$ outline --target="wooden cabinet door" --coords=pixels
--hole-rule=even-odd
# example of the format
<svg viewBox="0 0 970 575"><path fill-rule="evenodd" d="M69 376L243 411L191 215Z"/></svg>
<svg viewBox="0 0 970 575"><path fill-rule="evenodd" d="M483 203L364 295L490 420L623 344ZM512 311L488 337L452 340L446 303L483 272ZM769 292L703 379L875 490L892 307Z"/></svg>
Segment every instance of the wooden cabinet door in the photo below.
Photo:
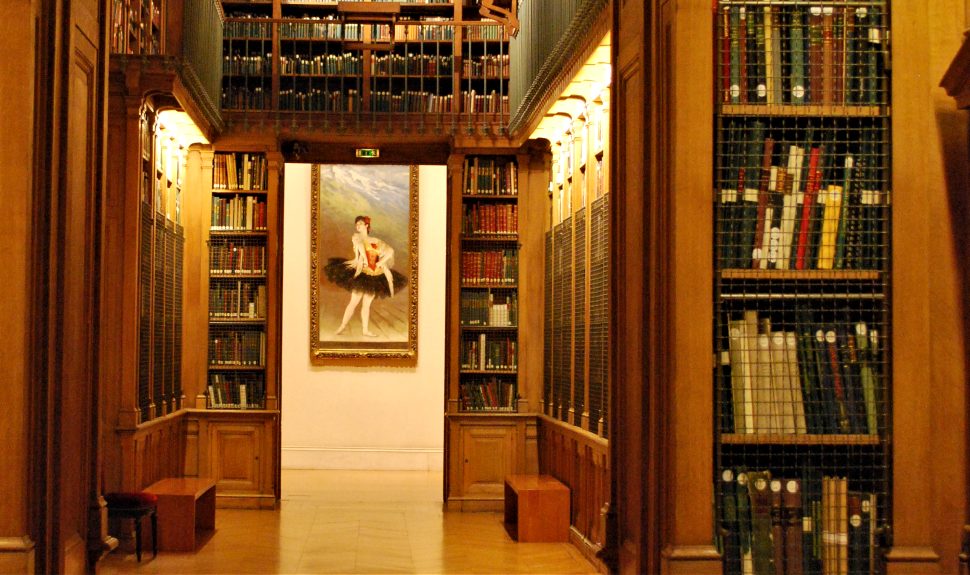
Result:
<svg viewBox="0 0 970 575"><path fill-rule="evenodd" d="M263 444L264 427L262 423L212 423L210 429L210 469L217 486L217 493L222 494L229 492L242 493L259 493L262 487L263 479L261 471L261 448Z"/></svg>
<svg viewBox="0 0 970 575"><path fill-rule="evenodd" d="M485 495L502 497L505 477L513 472L516 459L516 427L504 425L462 425L460 442L461 472L461 493L466 496L476 496Z"/></svg>

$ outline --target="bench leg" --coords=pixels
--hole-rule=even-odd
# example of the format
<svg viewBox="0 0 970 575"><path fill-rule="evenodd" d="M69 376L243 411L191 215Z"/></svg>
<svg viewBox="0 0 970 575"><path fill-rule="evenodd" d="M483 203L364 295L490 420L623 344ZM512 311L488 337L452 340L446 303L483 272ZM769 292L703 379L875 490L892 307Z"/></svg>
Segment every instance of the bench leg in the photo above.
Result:
<svg viewBox="0 0 970 575"><path fill-rule="evenodd" d="M134 519L135 523L136 545L136 557L138 562L142 561L141 560L141 541L142 527L141 523L144 516L140 515Z"/></svg>
<svg viewBox="0 0 970 575"><path fill-rule="evenodd" d="M158 543L157 513L157 510L153 509L150 515L151 516L152 532L153 558L157 557Z"/></svg>

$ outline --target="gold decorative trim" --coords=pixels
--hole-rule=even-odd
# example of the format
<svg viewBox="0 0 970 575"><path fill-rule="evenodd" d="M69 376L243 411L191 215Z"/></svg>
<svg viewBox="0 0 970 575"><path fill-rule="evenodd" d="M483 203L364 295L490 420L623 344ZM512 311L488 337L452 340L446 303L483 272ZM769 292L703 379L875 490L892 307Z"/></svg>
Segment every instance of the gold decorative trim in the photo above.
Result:
<svg viewBox="0 0 970 575"><path fill-rule="evenodd" d="M387 349L362 347L358 348L324 348L319 338L319 278L320 270L318 237L320 169L320 165L314 164L311 169L310 285L310 327L309 331L311 362L315 364L339 364L339 362L325 360L351 360L352 364L360 360L387 360L388 364L398 365L415 363L417 355L418 317L418 253L419 189L418 167L414 165L409 166L409 211L408 234L409 265L408 274L408 341L400 348Z"/></svg>

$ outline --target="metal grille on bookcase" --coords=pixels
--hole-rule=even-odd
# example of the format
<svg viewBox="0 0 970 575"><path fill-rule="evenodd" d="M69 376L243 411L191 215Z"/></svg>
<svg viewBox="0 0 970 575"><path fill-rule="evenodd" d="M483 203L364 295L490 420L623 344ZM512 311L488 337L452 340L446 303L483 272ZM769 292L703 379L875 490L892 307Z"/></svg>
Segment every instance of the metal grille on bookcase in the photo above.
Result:
<svg viewBox="0 0 970 575"><path fill-rule="evenodd" d="M181 377L182 369L182 361L183 295L184 239L184 229L179 225L175 225L175 234L174 299L174 321L173 366L172 399L174 409L178 409L182 394L182 382Z"/></svg>
<svg viewBox="0 0 970 575"><path fill-rule="evenodd" d="M555 351L554 356L554 382L555 416L564 421L568 420L571 401L570 393L571 381L571 331L572 315L571 311L572 297L572 281L571 254L572 227L570 219L566 219L555 228L555 255L554 266L555 282L554 305L556 309L554 316Z"/></svg>
<svg viewBox="0 0 970 575"><path fill-rule="evenodd" d="M581 418L587 406L585 400L586 386L585 373L587 354L586 329L586 224L586 210L583 208L575 213L574 255L573 259L575 273L573 295L573 314L574 318L573 355L574 360L573 373L573 395L572 406L576 415L575 424L581 425Z"/></svg>
<svg viewBox="0 0 970 575"><path fill-rule="evenodd" d="M553 332L554 327L553 286L553 249L552 232L546 232L545 236L544 267L544 326L543 357L544 361L543 380L543 401L545 405L544 413L550 414L553 403L553 385L554 361Z"/></svg>
<svg viewBox="0 0 970 575"><path fill-rule="evenodd" d="M155 213L153 282L154 286L152 358L152 375L151 394L156 416L163 414L165 370L166 366L165 356L166 314L165 258L167 243L165 239L165 222L164 215Z"/></svg>
<svg viewBox="0 0 970 575"><path fill-rule="evenodd" d="M152 247L153 216L151 205L142 203L140 235L139 301L139 354L138 377L138 394L137 403L142 421L148 421L151 416L151 361L153 284L152 283Z"/></svg>
<svg viewBox="0 0 970 575"><path fill-rule="evenodd" d="M589 376L590 396L589 410L591 431L598 428L601 436L608 437L609 379L609 300L610 296L609 275L610 257L609 196L605 195L592 201L590 223L590 296Z"/></svg>
<svg viewBox="0 0 970 575"><path fill-rule="evenodd" d="M825 3L724 1L720 1L716 29L718 45L714 201L715 280L714 311L716 470L717 509L725 573L762 572L865 574L882 572L880 536L891 522L891 462L890 237L890 109L884 65L887 18L886 1Z"/></svg>

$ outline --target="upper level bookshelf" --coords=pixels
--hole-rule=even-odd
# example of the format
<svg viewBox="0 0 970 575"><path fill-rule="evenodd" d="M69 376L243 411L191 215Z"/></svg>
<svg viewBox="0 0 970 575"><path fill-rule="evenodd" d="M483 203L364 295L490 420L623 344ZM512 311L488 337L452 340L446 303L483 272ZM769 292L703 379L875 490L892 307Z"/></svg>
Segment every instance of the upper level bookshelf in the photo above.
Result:
<svg viewBox="0 0 970 575"><path fill-rule="evenodd" d="M111 52L117 54L140 54L149 55L160 54L162 50L162 0L111 0Z"/></svg>
<svg viewBox="0 0 970 575"><path fill-rule="evenodd" d="M891 432L890 307L890 94L886 70L889 23L888 2L719 2L714 34L717 41L715 139L714 321L715 485L726 573L741 573L743 561L752 561L756 572L794 561L806 572L881 573L880 534L890 523ZM822 545L803 544L803 524ZM772 514L782 517L781 530L772 536Z"/></svg>
<svg viewBox="0 0 970 575"><path fill-rule="evenodd" d="M266 111L289 113L318 112L342 118L373 119L389 114L437 116L436 124L457 125L459 116L487 125L507 125L509 68L507 28L483 17L461 2L276 2L224 2L225 24L222 107L231 117Z"/></svg>

